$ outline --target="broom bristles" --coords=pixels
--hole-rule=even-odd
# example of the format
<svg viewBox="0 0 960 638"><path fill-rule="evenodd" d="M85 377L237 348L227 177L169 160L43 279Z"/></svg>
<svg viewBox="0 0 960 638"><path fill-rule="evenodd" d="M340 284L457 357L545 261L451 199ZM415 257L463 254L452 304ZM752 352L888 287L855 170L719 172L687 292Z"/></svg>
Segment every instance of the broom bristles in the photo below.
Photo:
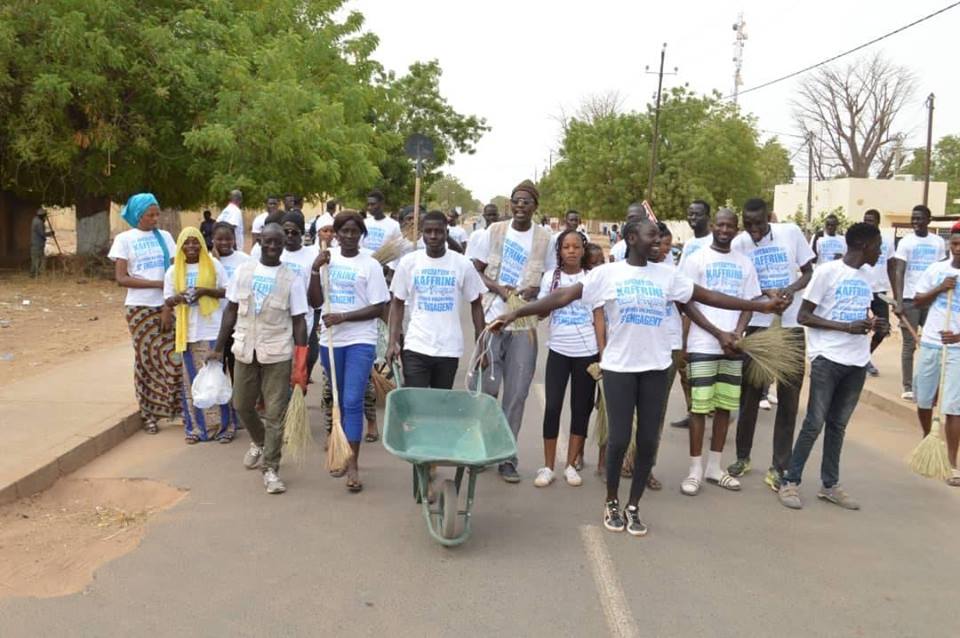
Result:
<svg viewBox="0 0 960 638"><path fill-rule="evenodd" d="M300 386L295 386L288 404L284 421L284 452L297 466L302 468L308 454L314 443L309 423L304 394Z"/></svg>
<svg viewBox="0 0 960 638"><path fill-rule="evenodd" d="M608 437L608 427L605 402L605 397L601 385L599 388L599 395L596 406L597 410L596 416L594 422L594 439L598 447L602 448L606 446Z"/></svg>
<svg viewBox="0 0 960 638"><path fill-rule="evenodd" d="M941 426L939 418L933 420L930 431L916 447L910 456L909 463L911 470L923 477L944 480L952 476L952 468L949 461L946 443L941 433Z"/></svg>
<svg viewBox="0 0 960 638"><path fill-rule="evenodd" d="M379 249L372 253L372 257L382 265L388 264L403 256L409 247L409 242L402 237L394 237L386 241Z"/></svg>
<svg viewBox="0 0 960 638"><path fill-rule="evenodd" d="M354 454L342 426L340 418L339 406L332 406L332 429L328 436L328 443L326 461L328 471L338 471L346 468L349 461Z"/></svg>
<svg viewBox="0 0 960 638"><path fill-rule="evenodd" d="M802 381L805 368L805 354L803 336L796 334L781 327L776 321L769 328L755 332L738 340L737 348L749 356L751 360L745 367L744 374L746 381L756 387L762 387L769 384L780 383L795 385Z"/></svg>
<svg viewBox="0 0 960 638"><path fill-rule="evenodd" d="M385 376L383 371L375 365L372 372L372 380L378 404L384 404L387 394L396 388L396 384Z"/></svg>

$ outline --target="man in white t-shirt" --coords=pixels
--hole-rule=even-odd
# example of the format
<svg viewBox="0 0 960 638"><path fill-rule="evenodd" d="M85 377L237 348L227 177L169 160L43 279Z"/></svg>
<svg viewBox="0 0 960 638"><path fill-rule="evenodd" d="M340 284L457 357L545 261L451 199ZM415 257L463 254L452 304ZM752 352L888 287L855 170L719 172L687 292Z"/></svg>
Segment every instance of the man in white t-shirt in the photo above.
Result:
<svg viewBox="0 0 960 638"><path fill-rule="evenodd" d="M219 222L225 222L231 224L234 228L236 240L236 249L245 252L244 223L241 207L243 199L242 192L238 190L232 190L229 196L229 203L222 211L216 220Z"/></svg>
<svg viewBox="0 0 960 638"><path fill-rule="evenodd" d="M678 266L683 267L686 259L697 253L701 249L713 243L713 236L711 232L711 210L709 204L700 198L692 201L688 208L687 215L688 224L694 233L694 237L684 242Z"/></svg>
<svg viewBox="0 0 960 638"><path fill-rule="evenodd" d="M447 217L448 223L448 228L447 230L449 238L457 242L461 249L461 252L465 250L468 242L468 236L466 231L460 224L460 213L456 208L452 209Z"/></svg>
<svg viewBox="0 0 960 638"><path fill-rule="evenodd" d="M280 198L276 195L269 195L266 200L266 211L256 216L252 223L251 232L253 244L259 243L261 231L263 227L267 222L268 218L276 220L279 216L280 204Z"/></svg>
<svg viewBox="0 0 960 638"><path fill-rule="evenodd" d="M890 298L891 285L890 268L893 264L892 259L894 255L894 243L892 238L883 235L881 230L881 248L880 255L875 266L870 266L873 296L871 311L874 316L889 321L890 307L884 297ZM881 215L877 209L870 209L864 212L862 221L880 229ZM875 351L880 344L889 334L889 327L887 331L874 331L871 341L871 354ZM870 376L879 376L879 371L871 360L867 367L867 371Z"/></svg>
<svg viewBox="0 0 960 638"><path fill-rule="evenodd" d="M484 222L484 226L473 231L469 238L465 253L468 258L475 259L485 257L485 255L477 255L474 248L478 240L485 235L490 226L500 220L499 210L496 204L490 203L485 206L483 210L482 215Z"/></svg>
<svg viewBox="0 0 960 638"><path fill-rule="evenodd" d="M952 226L949 244L949 259L931 264L916 283L914 301L917 306L929 309L927 321L922 335L914 389L916 396L918 416L925 436L930 433L934 403L938 403L941 413L945 418L944 429L952 475L947 481L949 486L960 487L960 471L957 458L960 441L960 291L956 288L960 276L960 222ZM944 355L946 358L941 381L941 366Z"/></svg>
<svg viewBox="0 0 960 638"><path fill-rule="evenodd" d="M519 296L525 303L536 299L543 273L555 267L556 255L549 252L551 236L550 231L533 223L533 216L538 206L539 192L531 181L526 180L512 190L511 199L512 220L493 224L476 243L474 263L488 290L484 300L486 322L491 321L508 311L507 300ZM493 397L499 396L501 381L503 386L502 408L515 435L519 435L525 403L536 367L537 343L535 328L510 326L511 328L491 336L491 366L482 372L482 390ZM520 482L516 458L499 465L498 471L504 480L513 483Z"/></svg>
<svg viewBox="0 0 960 638"><path fill-rule="evenodd" d="M811 248L817 256L816 263L818 265L841 258L846 251L846 242L844 236L838 232L839 226L839 218L834 214L829 214L825 219L823 233L815 235L811 242Z"/></svg>
<svg viewBox="0 0 960 638"><path fill-rule="evenodd" d="M474 328L474 341L478 340L485 326L482 298L486 288L473 264L464 256L447 248L447 221L442 212L432 211L423 217L421 227L425 249L412 252L401 258L391 283L390 336L386 359L389 365L399 356L402 362L404 386L411 387L452 389L459 361L464 349L464 338L460 324L461 301L469 302ZM408 303L410 308L409 317L401 349L401 328Z"/></svg>
<svg viewBox="0 0 960 638"><path fill-rule="evenodd" d="M913 400L913 357L917 345L910 329L905 324L909 324L917 332L925 323L928 310L919 308L913 302L916 284L925 270L932 264L944 258L946 254L945 242L941 237L929 231L931 216L930 209L923 205L916 205L911 212L911 222L914 232L903 237L897 245L891 268L891 282L896 303L894 311L900 319L902 340L901 357L902 382L903 392L901 397L906 400Z"/></svg>
<svg viewBox="0 0 960 638"><path fill-rule="evenodd" d="M753 313L715 308L691 303L699 311L698 320L690 323L686 341L688 380L691 388L690 427L689 432L690 454L690 471L681 484L682 493L692 496L698 494L703 478L727 490L739 491L740 482L722 469L721 460L731 413L739 408L743 361L740 352L726 350L719 339L720 333L732 333L734 339L740 339ZM742 253L731 250L731 244L739 229L736 213L722 208L717 215L712 234L712 244L688 257L679 270L695 283L709 290L748 300L760 297L761 292L756 271L751 260ZM702 463L702 450L706 416L713 413L711 444L705 473Z"/></svg>
<svg viewBox="0 0 960 638"><path fill-rule="evenodd" d="M815 256L802 232L794 223L770 223L770 215L763 199L749 199L743 206L744 231L732 242L732 249L748 256L753 262L763 294L773 298L781 297L793 300L782 316L782 325L795 339L802 340L804 332L797 319L801 299L798 293L805 288L812 274L812 262ZM779 383L777 387L778 403L774 426L772 462L763 480L772 490L777 491L791 453L800 397L800 388L795 384ZM727 469L734 478L742 476L751 470L751 456L759 405L764 390L749 383L743 383L736 434L737 450L737 461ZM769 315L754 314L747 330L747 334L769 327L773 318ZM802 377L803 371L798 369L795 376Z"/></svg>
<svg viewBox="0 0 960 638"><path fill-rule="evenodd" d="M367 235L362 239L360 247L374 252L393 239L401 237L400 224L395 220L385 215L384 208L384 195L378 190L372 190L367 197L365 225L367 229Z"/></svg>
<svg viewBox="0 0 960 638"><path fill-rule="evenodd" d="M805 464L818 437L826 424L821 469L822 486L817 497L849 510L859 509L859 505L840 485L839 465L846 426L858 402L866 375L866 367L870 357L870 331L884 328L887 321L869 316L873 293L870 268L876 264L880 253L881 237L878 227L858 222L847 230L847 251L843 258L826 263L818 267L805 291L798 319L807 329L807 354L811 361L807 412L779 489L779 498L784 507L802 509L799 487Z"/></svg>

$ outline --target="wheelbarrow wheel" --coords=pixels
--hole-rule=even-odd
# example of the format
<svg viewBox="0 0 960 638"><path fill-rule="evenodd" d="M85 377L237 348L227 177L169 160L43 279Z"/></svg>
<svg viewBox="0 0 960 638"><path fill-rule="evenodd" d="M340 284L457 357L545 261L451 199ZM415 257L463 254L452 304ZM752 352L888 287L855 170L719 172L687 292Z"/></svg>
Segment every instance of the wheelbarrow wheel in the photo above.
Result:
<svg viewBox="0 0 960 638"><path fill-rule="evenodd" d="M444 538L451 539L456 538L456 528L458 513L458 497L456 483L452 480L448 479L443 482L440 498L439 507L441 514L441 533Z"/></svg>

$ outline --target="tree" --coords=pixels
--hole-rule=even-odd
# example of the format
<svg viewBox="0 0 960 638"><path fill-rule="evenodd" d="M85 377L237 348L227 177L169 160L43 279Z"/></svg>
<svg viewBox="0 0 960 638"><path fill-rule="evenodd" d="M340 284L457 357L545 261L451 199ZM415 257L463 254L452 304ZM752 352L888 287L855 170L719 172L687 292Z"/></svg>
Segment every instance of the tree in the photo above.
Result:
<svg viewBox="0 0 960 638"><path fill-rule="evenodd" d="M960 135L948 135L941 138L934 146L931 161L931 181L943 181L948 183L946 210L949 214L960 214L960 205L954 202L960 198ZM925 175L926 148L918 148L913 151L912 160L902 168L901 172L923 179Z"/></svg>
<svg viewBox="0 0 960 638"><path fill-rule="evenodd" d="M915 92L915 79L909 70L887 61L878 54L868 58L863 58L845 66L821 67L813 71L800 82L798 94L793 104L798 126L805 136L811 134L822 139L822 145L815 145L815 168L819 180L837 176L890 178L893 174L894 150L902 135L896 126L897 115Z"/></svg>
<svg viewBox="0 0 960 638"><path fill-rule="evenodd" d="M759 150L759 156L757 162L757 168L760 177L761 197L769 203L773 203L774 193L774 187L779 184L785 184L792 183L795 173L787 150L775 136L765 142Z"/></svg>
<svg viewBox="0 0 960 638"><path fill-rule="evenodd" d="M431 185L427 193L428 208L432 209L437 208L447 211L455 207L460 207L464 213L478 212L482 206L481 202L473 198L471 191L462 184L456 177L446 175L441 177Z"/></svg>

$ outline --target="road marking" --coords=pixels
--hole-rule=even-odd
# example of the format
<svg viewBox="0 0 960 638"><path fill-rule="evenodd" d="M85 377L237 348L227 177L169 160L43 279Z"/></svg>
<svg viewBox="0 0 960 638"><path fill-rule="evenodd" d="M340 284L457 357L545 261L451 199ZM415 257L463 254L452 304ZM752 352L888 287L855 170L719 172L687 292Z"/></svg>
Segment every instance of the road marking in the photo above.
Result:
<svg viewBox="0 0 960 638"><path fill-rule="evenodd" d="M595 584L610 634L616 638L632 638L640 635L629 608L623 590L606 546L602 531L599 527L590 525L580 525L580 533L587 555Z"/></svg>

